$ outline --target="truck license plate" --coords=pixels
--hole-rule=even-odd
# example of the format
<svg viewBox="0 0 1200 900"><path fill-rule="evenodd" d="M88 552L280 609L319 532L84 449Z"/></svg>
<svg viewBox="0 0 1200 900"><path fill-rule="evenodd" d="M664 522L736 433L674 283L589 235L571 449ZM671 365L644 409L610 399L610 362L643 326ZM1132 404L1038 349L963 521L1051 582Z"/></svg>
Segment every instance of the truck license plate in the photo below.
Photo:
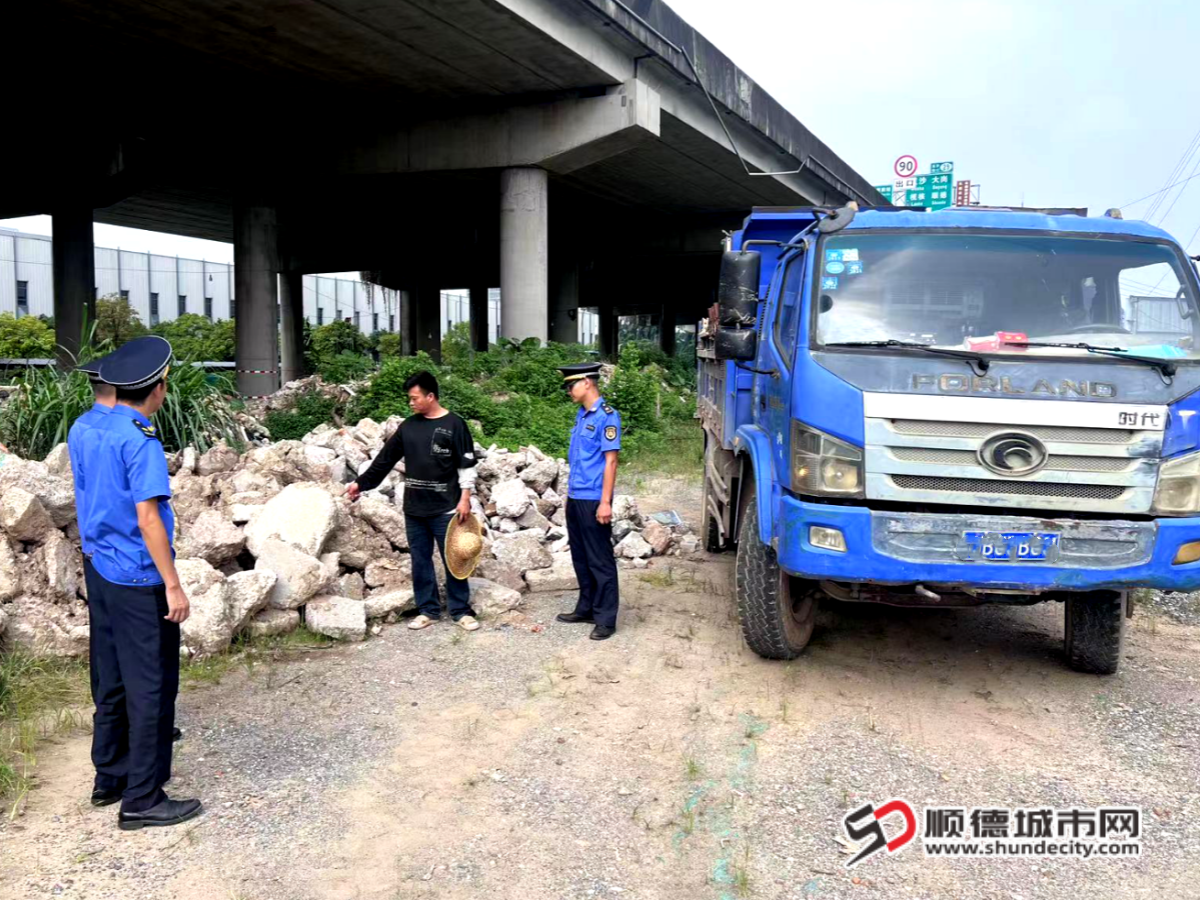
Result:
<svg viewBox="0 0 1200 900"><path fill-rule="evenodd" d="M970 531L963 534L968 559L979 559L987 561L1004 562L1045 561L1056 557L1060 535L1055 533L1033 532L996 532Z"/></svg>

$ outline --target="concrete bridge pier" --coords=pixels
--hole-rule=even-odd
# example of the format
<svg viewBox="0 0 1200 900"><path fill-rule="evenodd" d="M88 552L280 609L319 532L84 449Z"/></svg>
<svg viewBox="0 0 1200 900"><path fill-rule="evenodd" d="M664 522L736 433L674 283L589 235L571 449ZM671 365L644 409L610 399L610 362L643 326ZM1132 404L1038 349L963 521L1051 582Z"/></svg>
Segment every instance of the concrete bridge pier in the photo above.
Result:
<svg viewBox="0 0 1200 900"><path fill-rule="evenodd" d="M536 337L544 342L548 335L548 176L544 169L533 167L516 167L502 170L500 181L500 283L503 312L501 327L502 336L520 339Z"/></svg>
<svg viewBox="0 0 1200 900"><path fill-rule="evenodd" d="M96 310L95 299L96 286L93 241L93 209L86 202L81 205L64 203L53 210L53 243L52 250L55 328L59 366L65 369L74 368L85 323L90 327L95 321Z"/></svg>
<svg viewBox="0 0 1200 900"><path fill-rule="evenodd" d="M257 199L235 202L234 217L235 296L237 300L236 333L236 365L238 390L245 396L258 397L272 394L280 388L278 323L277 319L278 231L275 208Z"/></svg>
<svg viewBox="0 0 1200 900"><path fill-rule="evenodd" d="M282 272L279 279L280 297L280 336L281 384L304 377L304 345L303 278L303 273L295 270Z"/></svg>

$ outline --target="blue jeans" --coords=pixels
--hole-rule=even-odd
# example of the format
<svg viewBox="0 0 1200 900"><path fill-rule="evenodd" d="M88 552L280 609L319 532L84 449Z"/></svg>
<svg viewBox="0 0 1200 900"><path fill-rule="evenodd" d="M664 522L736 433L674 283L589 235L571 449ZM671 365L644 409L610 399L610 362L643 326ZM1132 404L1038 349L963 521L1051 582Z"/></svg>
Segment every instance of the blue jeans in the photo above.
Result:
<svg viewBox="0 0 1200 900"><path fill-rule="evenodd" d="M441 515L426 517L406 514L405 519L413 572L414 594L419 613L434 619L441 618L441 606L434 568L433 551L435 542L445 565L445 535L451 517L456 514L452 511ZM469 603L469 586L467 580L456 579L447 567L446 571L447 605L450 616L455 621L466 615L476 615Z"/></svg>

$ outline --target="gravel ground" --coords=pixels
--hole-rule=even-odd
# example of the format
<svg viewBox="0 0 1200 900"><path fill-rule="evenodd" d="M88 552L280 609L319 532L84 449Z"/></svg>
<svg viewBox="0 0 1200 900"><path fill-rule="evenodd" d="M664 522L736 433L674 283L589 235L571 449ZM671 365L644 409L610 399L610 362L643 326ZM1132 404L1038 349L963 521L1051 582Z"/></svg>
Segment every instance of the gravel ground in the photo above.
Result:
<svg viewBox="0 0 1200 900"><path fill-rule="evenodd" d="M728 898L747 897L1077 898L1200 897L1200 835L1195 817L1200 770L1199 629L1144 603L1130 626L1121 673L1109 679L1075 674L1061 664L1061 606L923 611L829 603L807 654L791 664L767 663L745 649L732 622L731 558L715 558L622 572L622 630L604 644L587 641L587 627L550 624L570 598L533 594L522 617L467 636L446 624L416 634L395 626L363 645L308 651L291 660L235 669L219 685L184 692L174 794L202 796L207 813L183 828L131 833L116 831L114 809L90 809L86 735L50 746L40 761L41 782L20 818L0 825L0 897L287 900L370 898ZM1141 805L1145 814L1142 857L1118 860L926 860L917 844L847 871L839 823L848 810L894 797L925 805Z"/></svg>

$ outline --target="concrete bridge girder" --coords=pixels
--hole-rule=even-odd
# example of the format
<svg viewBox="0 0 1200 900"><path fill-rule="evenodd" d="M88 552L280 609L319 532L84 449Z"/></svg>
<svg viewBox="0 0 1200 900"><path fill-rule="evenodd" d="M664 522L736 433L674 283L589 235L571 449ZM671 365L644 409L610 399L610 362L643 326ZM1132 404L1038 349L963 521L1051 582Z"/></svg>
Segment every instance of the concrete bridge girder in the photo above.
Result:
<svg viewBox="0 0 1200 900"><path fill-rule="evenodd" d="M332 166L338 175L369 175L536 166L564 175L657 138L660 132L660 106L658 93L643 82L631 81L608 89L603 96L559 100L547 103L512 107L501 111L417 123L401 129L365 138L364 144L336 154Z"/></svg>

